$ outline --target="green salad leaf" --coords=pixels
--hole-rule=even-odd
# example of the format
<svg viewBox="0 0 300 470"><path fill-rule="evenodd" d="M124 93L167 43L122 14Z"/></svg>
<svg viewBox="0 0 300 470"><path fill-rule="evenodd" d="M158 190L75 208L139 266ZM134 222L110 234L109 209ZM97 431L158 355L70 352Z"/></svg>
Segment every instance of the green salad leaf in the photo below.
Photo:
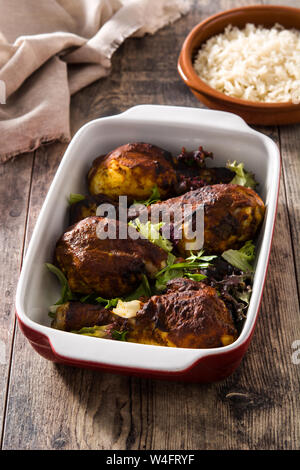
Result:
<svg viewBox="0 0 300 470"><path fill-rule="evenodd" d="M185 272L184 277L188 277L186 278L196 281L200 281L206 278L208 276L206 276L202 274L196 274L186 273Z"/></svg>
<svg viewBox="0 0 300 470"><path fill-rule="evenodd" d="M139 231L143 237L148 239L148 240L162 249L167 252L171 252L173 248L172 243L167 239L162 236L159 231L164 224L163 222L156 224L152 224L148 220L146 224L141 223L139 219L137 218L127 224L131 226Z"/></svg>
<svg viewBox="0 0 300 470"><path fill-rule="evenodd" d="M137 201L135 199L134 204L141 204L146 206L147 207L152 204L156 203L156 202L160 201L161 196L157 185L156 185L152 188L152 192L150 196L147 200Z"/></svg>
<svg viewBox="0 0 300 470"><path fill-rule="evenodd" d="M84 296L79 299L81 303L96 304L104 304L105 309L108 309L117 305L119 298L107 299L103 298L97 294L92 293L94 294L89 294L85 296Z"/></svg>
<svg viewBox="0 0 300 470"><path fill-rule="evenodd" d="M156 276L158 276L164 272L166 271L173 270L177 270L183 268L187 270L203 269L209 267L210 265L210 263L194 262L181 262L170 265L169 265L162 269Z"/></svg>
<svg viewBox="0 0 300 470"><path fill-rule="evenodd" d="M116 307L116 306L118 302L119 298L107 299L101 298L103 297L98 296L96 299L97 302L101 304L105 304L105 309L108 309L112 307Z"/></svg>
<svg viewBox="0 0 300 470"><path fill-rule="evenodd" d="M73 330L70 332L82 335L95 337L100 338L107 338L108 336L106 329L107 329L108 325L100 326L94 325L96 326L88 327L84 327L79 330Z"/></svg>
<svg viewBox="0 0 300 470"><path fill-rule="evenodd" d="M128 301L137 300L141 297L147 297L147 298L151 297L152 293L147 276L143 274L142 275L142 281L140 285L138 287L133 293L128 295L124 300L124 301Z"/></svg>
<svg viewBox="0 0 300 470"><path fill-rule="evenodd" d="M246 242L240 250L236 250L230 249L223 252L221 256L225 259L228 263L244 272L253 272L254 268L253 263L255 259L255 246L251 240Z"/></svg>
<svg viewBox="0 0 300 470"><path fill-rule="evenodd" d="M48 263L45 263L49 271L56 275L61 285L61 296L59 300L54 304L56 305L60 305L69 301L73 299L73 295L68 283L68 282L65 276L61 270L52 264ZM54 313L53 311L52 314Z"/></svg>
<svg viewBox="0 0 300 470"><path fill-rule="evenodd" d="M48 316L53 319L57 318L56 317L56 311L58 307L58 305L53 305L55 306L50 306L49 309Z"/></svg>
<svg viewBox="0 0 300 470"><path fill-rule="evenodd" d="M248 306L250 301L252 291L248 289L246 291L246 289L242 291L236 291L235 294L238 299L244 301Z"/></svg>
<svg viewBox="0 0 300 470"><path fill-rule="evenodd" d="M126 341L126 336L128 332L129 331L123 331L111 330L110 335L108 329L110 325L106 325L100 326L97 325L89 327L84 327L79 330L72 330L71 332L76 334L100 338L105 338L109 339L111 334L112 339L120 341Z"/></svg>
<svg viewBox="0 0 300 470"><path fill-rule="evenodd" d="M226 167L230 170L235 173L235 175L233 179L232 179L230 183L232 184L236 184L254 189L257 185L258 184L255 180L254 178L254 174L247 172L244 168L244 163L239 163L238 165L237 161L233 161L232 164L229 160L226 165Z"/></svg>
<svg viewBox="0 0 300 470"><path fill-rule="evenodd" d="M156 282L155 287L158 292L162 291L166 288L167 282L173 279L180 277L187 277L191 279L200 281L206 278L207 276L203 274L199 273L192 273L189 271L195 271L195 270L208 268L212 264L208 261L212 261L216 257L215 255L207 256L203 256L203 249L196 254L191 253L189 257L183 262L175 263L176 257L170 253L167 262L167 266L161 270L156 274Z"/></svg>
<svg viewBox="0 0 300 470"><path fill-rule="evenodd" d="M190 255L187 259L186 257L186 261L195 262L199 261L204 262L209 262L218 257L216 256L218 255L203 256L204 250L201 250L197 253L190 252Z"/></svg>
<svg viewBox="0 0 300 470"><path fill-rule="evenodd" d="M175 278L179 277L183 277L184 272L181 268L181 270L169 270L168 267L173 265L176 258L172 253L168 254L167 264L166 268L165 268L157 273L156 276L155 289L158 293L166 289L167 282Z"/></svg>
<svg viewBox="0 0 300 470"><path fill-rule="evenodd" d="M83 200L86 198L85 196L81 194L71 193L69 197L69 199L68 201L70 205L74 204Z"/></svg>
<svg viewBox="0 0 300 470"><path fill-rule="evenodd" d="M97 294L87 294L87 295L80 297L79 300L81 303L93 303L91 304L97 303L96 300Z"/></svg>
<svg viewBox="0 0 300 470"><path fill-rule="evenodd" d="M179 270L172 270L166 271L158 276L156 280L155 287L155 289L159 292L164 291L166 288L168 282L173 279L184 276L184 272L185 271L177 269Z"/></svg>
<svg viewBox="0 0 300 470"><path fill-rule="evenodd" d="M114 340L123 341L127 341L126 336L128 332L129 331L121 331L121 332L117 330L112 330L111 333L111 335Z"/></svg>

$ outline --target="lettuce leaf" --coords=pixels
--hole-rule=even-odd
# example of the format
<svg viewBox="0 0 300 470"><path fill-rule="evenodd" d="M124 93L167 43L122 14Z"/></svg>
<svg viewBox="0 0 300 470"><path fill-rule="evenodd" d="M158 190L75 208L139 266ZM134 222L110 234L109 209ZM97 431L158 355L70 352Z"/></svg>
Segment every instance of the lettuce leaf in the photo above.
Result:
<svg viewBox="0 0 300 470"><path fill-rule="evenodd" d="M240 250L236 250L230 249L223 252L221 256L225 259L228 263L244 272L253 272L254 268L253 263L255 259L255 246L251 240L246 242Z"/></svg>
<svg viewBox="0 0 300 470"><path fill-rule="evenodd" d="M99 297L96 298L96 301L101 304L105 304L105 309L110 309L108 308L115 307L117 305L119 298L107 299L105 299L99 296Z"/></svg>
<svg viewBox="0 0 300 470"><path fill-rule="evenodd" d="M130 221L128 224L138 230L144 238L146 238L151 242L161 248L167 252L172 252L173 246L171 242L160 234L160 230L165 223L152 224L148 220L146 224L141 223L137 217L134 221Z"/></svg>
<svg viewBox="0 0 300 470"><path fill-rule="evenodd" d="M84 327L79 330L73 330L70 332L82 335L95 337L100 338L108 338L108 333L106 330L109 325L100 326L94 325L96 326L88 327Z"/></svg>
<svg viewBox="0 0 300 470"><path fill-rule="evenodd" d="M186 278L196 281L201 281L207 277L206 275L200 274L196 274L186 273L185 272L184 277L188 277Z"/></svg>
<svg viewBox="0 0 300 470"><path fill-rule="evenodd" d="M86 197L84 195L73 193L71 193L69 197L69 199L68 201L70 205L77 203L85 199Z"/></svg>
<svg viewBox="0 0 300 470"><path fill-rule="evenodd" d="M48 263L45 263L45 264L49 271L55 274L61 285L61 296L59 300L54 304L56 305L60 305L65 303L73 299L73 295L68 283L68 282L65 276L61 270L52 264Z"/></svg>
<svg viewBox="0 0 300 470"><path fill-rule="evenodd" d="M200 269L205 269L212 265L208 262L217 257L215 255L207 256L203 256L203 249L197 254L192 254L183 262L175 263L176 257L170 253L168 257L167 266L160 271L156 275L156 282L155 287L158 292L165 290L167 285L167 282L173 279L181 277L187 277L191 279L199 281L205 279L207 276L203 274L190 272Z"/></svg>
<svg viewBox="0 0 300 470"><path fill-rule="evenodd" d="M164 291L166 288L169 281L176 278L183 277L184 275L184 270L182 269L178 269L174 270L168 270L162 273L156 278L155 289L159 292Z"/></svg>
<svg viewBox="0 0 300 470"><path fill-rule="evenodd" d="M152 188L152 192L151 195L147 200L141 201L134 201L134 204L141 204L146 206L147 207L152 204L156 203L156 202L160 201L161 196L157 185L156 185Z"/></svg>
<svg viewBox="0 0 300 470"><path fill-rule="evenodd" d="M137 300L141 297L151 297L152 293L147 276L143 274L142 277L142 281L140 285L138 287L133 293L128 295L125 299L122 300L126 301Z"/></svg>
<svg viewBox="0 0 300 470"><path fill-rule="evenodd" d="M81 297L79 300L82 303L93 304L97 305L98 304L104 304L105 309L108 309L117 305L119 298L107 299L103 298L97 294L93 293Z"/></svg>
<svg viewBox="0 0 300 470"><path fill-rule="evenodd" d="M114 340L123 341L127 341L126 336L128 333L129 332L125 330L125 331L112 330L111 333L111 335Z"/></svg>
<svg viewBox="0 0 300 470"><path fill-rule="evenodd" d="M122 341L126 341L126 336L128 332L128 331L124 330L126 331L111 330L109 333L110 325L106 325L102 326L94 325L96 326L88 327L84 327L79 330L73 330L72 333L87 336L110 339L110 337L115 340Z"/></svg>
<svg viewBox="0 0 300 470"><path fill-rule="evenodd" d="M232 184L236 184L254 189L257 185L258 184L255 180L254 178L254 174L247 172L244 168L244 163L239 163L238 165L237 161L233 161L232 164L229 160L226 165L226 167L230 170L235 173L235 175L233 179L232 179L230 183Z"/></svg>

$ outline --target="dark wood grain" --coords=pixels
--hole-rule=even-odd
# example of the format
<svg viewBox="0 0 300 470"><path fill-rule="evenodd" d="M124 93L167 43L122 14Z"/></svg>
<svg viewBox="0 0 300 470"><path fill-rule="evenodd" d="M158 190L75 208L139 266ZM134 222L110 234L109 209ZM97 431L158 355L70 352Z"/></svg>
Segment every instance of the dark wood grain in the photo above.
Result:
<svg viewBox="0 0 300 470"><path fill-rule="evenodd" d="M300 241L300 186L299 182L300 168L300 129L298 124L293 126L287 126L280 128L280 142L283 152L282 165L283 163L284 185L289 218L289 222L292 239L292 245L296 272L298 291L298 296L300 291L300 255L299 251Z"/></svg>
<svg viewBox="0 0 300 470"><path fill-rule="evenodd" d="M292 363L292 342L300 338L299 303L297 292L297 274L299 279L299 150L299 125L286 128L260 128L280 145L283 161L283 173L274 241L260 315L251 345L241 365L233 375L223 382L201 386L193 384L172 383L106 374L51 364L35 353L18 329L13 327L14 293L24 245L26 249L39 212L65 147L58 144L39 149L34 156L27 156L4 167L2 177L8 184L5 199L1 199L1 219L9 225L2 242L1 255L5 269L2 280L2 292L9 291L0 314L0 339L6 343L7 359L1 376L0 417L4 416L2 449L299 449L300 433L299 385L300 366ZM73 133L84 123L94 118L118 113L136 104L146 103L201 106L179 79L176 69L177 58L184 37L195 24L213 12L258 1L202 1L196 0L190 14L153 36L125 41L113 58L112 74L81 91L72 98L71 121ZM17 196L19 209L18 216L9 215Z"/></svg>
<svg viewBox="0 0 300 470"><path fill-rule="evenodd" d="M26 227L31 179L34 156L32 153L21 156L18 160L11 161L0 166L0 242L1 246L0 255L0 264L1 268L0 281L1 294L0 299L0 417L0 429L2 429L5 410L7 386L9 377L11 353L14 334L15 317L14 306L15 293L22 260L24 243L24 236Z"/></svg>

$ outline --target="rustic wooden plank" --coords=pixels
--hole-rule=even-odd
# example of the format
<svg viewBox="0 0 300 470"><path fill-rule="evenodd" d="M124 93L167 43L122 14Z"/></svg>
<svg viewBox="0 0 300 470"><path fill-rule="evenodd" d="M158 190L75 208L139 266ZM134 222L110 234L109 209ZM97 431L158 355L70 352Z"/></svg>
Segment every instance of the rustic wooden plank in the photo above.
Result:
<svg viewBox="0 0 300 470"><path fill-rule="evenodd" d="M294 260L296 268L298 291L298 296L300 291L300 255L299 251L300 241L300 188L299 184L300 166L300 125L292 125L288 126L280 127L280 139L281 145L284 150L282 157L282 162L284 173L284 186L286 194L288 211L292 241Z"/></svg>
<svg viewBox="0 0 300 470"><path fill-rule="evenodd" d="M33 153L29 153L0 166L0 244L1 248L0 253L0 264L1 268L0 281L0 287L2 295L0 297L0 437L2 428L5 411L7 384L10 371L10 360L15 320L14 302L16 286L19 275L22 257L29 195L33 162Z"/></svg>
<svg viewBox="0 0 300 470"><path fill-rule="evenodd" d="M55 365L46 361L33 351L17 329L11 374L6 424L3 442L3 449L223 449L254 449L297 448L300 436L299 417L296 400L299 393L299 366L291 364L292 342L299 337L299 308L295 294L296 284L288 213L283 185L280 196L278 216L267 282L260 317L250 349L242 364L233 376L221 383L202 386L124 377ZM177 57L183 38L193 25L215 11L237 6L237 1L195 2L191 14L152 37L128 40L114 56L112 75L88 87L73 98L71 111L73 132L85 122L96 117L117 113L135 104L150 103L201 106L178 78L176 70ZM29 240L36 218L60 159L63 147L51 146L38 151L33 175L27 236ZM277 130L270 129L271 137L278 141ZM258 3L245 1L238 4ZM281 151L285 155L285 142Z"/></svg>

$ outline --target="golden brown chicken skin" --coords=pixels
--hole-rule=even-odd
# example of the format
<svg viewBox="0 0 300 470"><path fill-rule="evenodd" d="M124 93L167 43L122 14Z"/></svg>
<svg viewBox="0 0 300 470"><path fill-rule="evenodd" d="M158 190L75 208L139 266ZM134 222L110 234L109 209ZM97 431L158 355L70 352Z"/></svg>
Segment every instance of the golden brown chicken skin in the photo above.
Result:
<svg viewBox="0 0 300 470"><path fill-rule="evenodd" d="M146 272L151 276L166 265L167 254L161 249L145 239L134 240L129 237L125 239L120 239L120 230L128 227L121 227L122 222L113 221L116 225L115 239L108 238L104 239L99 239L99 231L107 228L108 219L95 216L85 218L67 230L58 241L55 250L55 263L63 272L67 278L71 291L84 294L96 293L106 298L120 297L133 291L141 279L142 273Z"/></svg>
<svg viewBox="0 0 300 470"><path fill-rule="evenodd" d="M172 164L171 155L166 151L154 145L145 143L128 143L117 148L106 155L98 157L93 163L88 175L88 182L89 190L92 195L104 194L115 200L121 195L126 195L130 202L144 200L151 196L153 187L157 185L161 197L164 198L170 195L176 182L176 174Z"/></svg>
<svg viewBox="0 0 300 470"><path fill-rule="evenodd" d="M191 204L193 213L202 204L204 207L204 249L208 252L217 254L229 249L233 249L240 248L245 241L250 240L254 237L264 217L265 207L263 201L255 191L249 188L243 186L230 184L216 184L218 185L206 186L189 192L181 196L169 199L163 202L155 204L148 208L149 216L164 210L170 211L170 219L172 223L172 216L181 212L185 204ZM182 240L179 241L178 246L179 252L185 256L185 247L186 239L184 230L182 230Z"/></svg>
<svg viewBox="0 0 300 470"><path fill-rule="evenodd" d="M231 314L224 303L220 298L214 288L199 282L180 278L169 282L166 294L151 297L137 314L133 330L128 333L128 340L134 342L165 346L188 348L211 348L225 346L232 343L237 337L237 332Z"/></svg>

